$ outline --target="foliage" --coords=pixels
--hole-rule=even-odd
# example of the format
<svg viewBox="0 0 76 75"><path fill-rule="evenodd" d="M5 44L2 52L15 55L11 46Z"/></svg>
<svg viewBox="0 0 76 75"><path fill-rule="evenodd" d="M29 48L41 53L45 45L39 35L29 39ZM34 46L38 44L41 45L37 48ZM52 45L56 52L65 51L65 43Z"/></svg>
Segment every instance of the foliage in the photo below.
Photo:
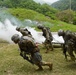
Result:
<svg viewBox="0 0 76 75"><path fill-rule="evenodd" d="M32 0L0 0L1 6L0 4L1 7L12 8L24 8L33 10L43 14L46 16L47 16L52 19L56 19L55 14L58 10L55 9L46 4L40 5L42 4L37 3ZM48 15L48 13L49 13L49 14ZM52 15L53 15L53 16L52 17Z"/></svg>
<svg viewBox="0 0 76 75"><path fill-rule="evenodd" d="M0 0L0 5L1 7L6 7L6 8L22 8L23 9L24 8L26 10L26 9L30 9L40 13L53 20L58 20L58 19L62 21L69 23L72 22L73 24L75 24L75 18L71 12L70 13L68 11L66 11L66 16L64 16L64 14L62 14L63 13L63 11L60 12L54 8L49 5L46 4L43 4L41 5L41 4L34 2L33 0ZM61 6L59 6L59 8L64 8L64 9L68 9L69 8L69 3L68 0L65 1L65 0L59 0L58 3L60 3L61 2ZM30 11L29 11L30 15L27 16L28 19L30 17L31 20L34 17L36 19L37 18L37 20L40 20L38 18L39 15L36 16L31 16L32 13L30 13ZM14 14L15 16L20 18L22 14L21 12L19 15L18 14ZM23 14L25 15L24 17L21 18L22 20L25 17L26 18L25 16L26 16L25 14L28 14L28 13ZM75 4L74 0L72 0L72 3L74 3ZM20 13L17 10L16 12ZM61 14L63 15L60 17ZM56 14L59 16L56 16ZM70 18L67 17L69 16ZM66 7L64 8L64 6ZM33 14L35 14L34 12ZM69 15L71 15L70 17ZM60 5L60 4L57 4ZM44 19L42 18L42 19ZM42 20L42 21L44 21ZM67 4L66 4L67 3ZM56 4L55 4L56 5ZM72 4L73 5L73 4ZM57 7L57 6L56 7ZM75 7L75 6L74 6ZM59 13L58 12L59 12ZM57 13L58 13L58 14ZM60 14L60 15L59 14ZM64 16L64 17L63 16ZM68 18L68 19L67 18ZM74 22L73 22L74 21Z"/></svg>
<svg viewBox="0 0 76 75"><path fill-rule="evenodd" d="M76 25L76 11L75 11L73 20L73 24Z"/></svg>
<svg viewBox="0 0 76 75"><path fill-rule="evenodd" d="M14 8L12 9L8 9L9 12L14 16L15 16L21 20L29 19L33 20L42 21L50 21L50 19L45 16L44 15L29 9L26 9L22 8L24 9L20 8L15 8L17 9Z"/></svg>
<svg viewBox="0 0 76 75"><path fill-rule="evenodd" d="M76 10L76 0L61 0L60 0L56 2L51 5L53 7L60 10L66 10L71 8L72 10ZM71 1L71 5L70 6L70 1Z"/></svg>
<svg viewBox="0 0 76 75"><path fill-rule="evenodd" d="M23 21L23 20L28 19L36 21L40 23L49 27L50 28L52 29L50 30L54 32L60 30L58 29L71 30L75 32L76 32L76 26L72 24L70 24L57 20L53 20L41 14L39 14L39 13L32 10L25 9L19 8L15 8L17 9L8 9L8 10L11 14L15 16L19 19Z"/></svg>
<svg viewBox="0 0 76 75"><path fill-rule="evenodd" d="M73 22L74 25L76 25L76 17L74 17Z"/></svg>
<svg viewBox="0 0 76 75"><path fill-rule="evenodd" d="M63 10L65 11L60 11L62 12L57 13L57 18L58 16L59 20L69 23L73 23L74 13L72 10Z"/></svg>
<svg viewBox="0 0 76 75"><path fill-rule="evenodd" d="M56 19L56 16L55 15L58 11L55 9L46 4L44 4L39 7L41 8L36 11L43 14L46 16L50 17L52 19ZM52 17L52 15L53 15L53 16Z"/></svg>

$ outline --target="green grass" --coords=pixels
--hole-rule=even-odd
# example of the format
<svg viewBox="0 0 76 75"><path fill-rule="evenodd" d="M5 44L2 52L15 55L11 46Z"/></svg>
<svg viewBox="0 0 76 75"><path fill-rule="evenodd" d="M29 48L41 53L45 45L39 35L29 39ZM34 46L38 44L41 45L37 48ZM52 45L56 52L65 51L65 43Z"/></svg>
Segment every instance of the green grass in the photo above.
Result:
<svg viewBox="0 0 76 75"><path fill-rule="evenodd" d="M32 10L24 9L20 8L14 9L16 8L12 9L8 9L9 12L13 15L19 19L23 21L23 20L28 19L34 20L39 22L40 23L41 23L46 26L48 26L51 30L53 32L58 31L60 29L66 30L70 30L74 32L76 32L76 25L70 24L57 20L53 20L47 17L42 14L39 13ZM25 26L25 25L24 24L24 26ZM36 26L35 25L35 27L36 27ZM37 31L37 28L36 29Z"/></svg>
<svg viewBox="0 0 76 75"><path fill-rule="evenodd" d="M39 21L46 21L44 20L49 21L51 20L47 18L44 16L44 15L34 11L29 9L19 8L15 9L15 8L11 9L8 9L8 10L11 14L15 16L19 19L22 20L29 19Z"/></svg>
<svg viewBox="0 0 76 75"><path fill-rule="evenodd" d="M60 29L66 30L70 30L74 32L76 32L76 25L66 23L61 21L55 21L57 20L53 21L53 26L49 28L51 28L51 31L58 31Z"/></svg>
<svg viewBox="0 0 76 75"><path fill-rule="evenodd" d="M0 43L9 43L7 41L0 38Z"/></svg>
<svg viewBox="0 0 76 75"><path fill-rule="evenodd" d="M31 64L25 60L21 57L20 58L19 53L18 46L15 44L1 43L0 44L0 75L74 75L76 74L75 69L76 71L76 62L74 62L70 61L70 62L65 60L64 57L63 52L62 54L62 49L60 48L54 48L54 51L50 51L50 52L46 54L45 51L45 50L44 46L41 45L39 46L41 54L42 54L44 62L45 61L49 61L53 63L53 69L51 72L47 66L42 67L44 68L44 71L38 71L40 72L34 70L38 68L36 66ZM4 46L1 46L2 45Z"/></svg>

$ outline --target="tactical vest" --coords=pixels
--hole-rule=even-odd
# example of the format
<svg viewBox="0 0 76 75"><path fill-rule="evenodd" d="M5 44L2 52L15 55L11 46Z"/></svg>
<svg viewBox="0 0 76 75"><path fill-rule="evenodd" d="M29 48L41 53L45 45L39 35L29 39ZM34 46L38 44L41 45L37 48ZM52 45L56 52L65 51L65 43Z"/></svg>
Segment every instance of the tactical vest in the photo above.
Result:
<svg viewBox="0 0 76 75"><path fill-rule="evenodd" d="M37 51L36 48L36 44L34 42L33 38L26 36L22 36L18 44L19 46L21 51L25 51L27 53L32 53L36 51Z"/></svg>

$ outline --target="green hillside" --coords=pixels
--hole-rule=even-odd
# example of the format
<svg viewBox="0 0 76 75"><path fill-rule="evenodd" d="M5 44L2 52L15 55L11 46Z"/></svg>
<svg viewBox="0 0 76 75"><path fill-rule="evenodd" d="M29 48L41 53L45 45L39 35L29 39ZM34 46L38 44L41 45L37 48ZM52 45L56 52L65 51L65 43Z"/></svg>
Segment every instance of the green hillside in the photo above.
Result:
<svg viewBox="0 0 76 75"><path fill-rule="evenodd" d="M20 8L16 9L18 8L14 9L16 8L12 9L7 10L12 14L12 15L17 17L18 19L23 20L28 19L38 21L39 23L43 23L42 24L47 26L51 28L52 31L58 31L60 29L64 29L65 30L70 29L68 30L76 31L76 26L75 25L66 23L58 20L53 20L48 17L44 16L44 15L39 13L32 10L24 9Z"/></svg>
<svg viewBox="0 0 76 75"><path fill-rule="evenodd" d="M33 1L34 0L0 0L0 7L3 8L13 9L12 14L13 14L17 17L22 20L25 18L26 20L26 18L29 19L29 18L33 20L35 19L39 21L40 21L41 18L41 21L47 21L49 19L55 20L59 20L64 22L69 23L76 25L76 12L72 11L75 13L68 12L70 11L60 11L47 4L42 4L42 5ZM71 1L71 9L74 10L72 8L76 9L75 8L75 0L60 0L57 2L62 4L57 4L60 5L59 8L64 8L66 10L66 9L70 9L69 1L70 2ZM42 13L43 17L39 17ZM45 17L49 18L45 20L44 16ZM20 12L19 8L21 8L21 11L23 12ZM71 13L71 17L69 20L70 15ZM14 12L14 9L18 9L16 10ZM27 12L24 12L24 8L25 10ZM28 12L26 10L27 8ZM24 16L21 15L25 14L24 15ZM37 16L34 16L35 15Z"/></svg>
<svg viewBox="0 0 76 75"><path fill-rule="evenodd" d="M15 16L19 19L21 20L28 19L40 21L50 21L50 19L49 19L45 16L44 15L34 11L29 9L19 8L15 9L14 7L12 10L12 8L8 10L11 14Z"/></svg>
<svg viewBox="0 0 76 75"><path fill-rule="evenodd" d="M69 9L76 10L76 0L60 0L56 2L51 5L52 6L57 9L61 10L65 10Z"/></svg>
<svg viewBox="0 0 76 75"><path fill-rule="evenodd" d="M47 16L52 19L56 19L56 15L55 17L56 12L58 12L58 10L56 10L56 9L51 7L47 4L42 4L42 5L38 3L34 2L36 1L30 0L0 0L0 7L1 7L5 8L3 7L8 8L23 8L30 9L43 14L46 16Z"/></svg>

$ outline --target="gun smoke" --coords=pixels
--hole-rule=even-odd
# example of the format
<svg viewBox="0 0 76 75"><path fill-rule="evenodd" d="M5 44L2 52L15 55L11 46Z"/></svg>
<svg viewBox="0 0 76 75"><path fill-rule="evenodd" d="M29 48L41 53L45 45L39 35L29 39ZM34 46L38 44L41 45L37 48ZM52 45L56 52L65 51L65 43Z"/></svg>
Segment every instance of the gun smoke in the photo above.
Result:
<svg viewBox="0 0 76 75"><path fill-rule="evenodd" d="M9 14L7 15L6 13L2 13L0 10L0 39L6 40L7 42L12 43L14 42L11 41L11 37L15 34L19 34L21 37L22 34L20 32L16 31L16 27L22 26L24 24L26 27L31 33L36 42L40 43L44 42L45 38L43 37L41 32L37 32L34 28L31 28L31 25L37 25L38 22L29 20L28 19L24 21L24 23L20 21L11 15ZM64 43L64 41L62 37L58 37L57 32L54 36L53 34L53 40L54 38L53 42Z"/></svg>
<svg viewBox="0 0 76 75"><path fill-rule="evenodd" d="M17 31L16 32L16 27L19 25L14 25L9 21L11 20L7 19L3 22L0 22L0 39L2 39L8 41L10 43L12 43L11 39L12 35L17 34L19 34L21 37L21 33ZM46 39L38 33L35 29L30 27L26 27L31 33L35 40L35 41L40 43Z"/></svg>

